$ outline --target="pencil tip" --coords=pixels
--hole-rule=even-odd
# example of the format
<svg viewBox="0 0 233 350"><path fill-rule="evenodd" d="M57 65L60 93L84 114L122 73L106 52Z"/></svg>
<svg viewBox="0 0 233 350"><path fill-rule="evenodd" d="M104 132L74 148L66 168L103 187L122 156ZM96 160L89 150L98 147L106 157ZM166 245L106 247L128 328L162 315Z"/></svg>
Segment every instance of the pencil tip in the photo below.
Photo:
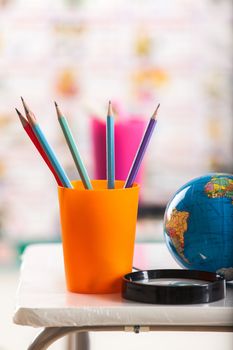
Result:
<svg viewBox="0 0 233 350"><path fill-rule="evenodd" d="M55 106L57 114L58 119L59 118L62 117L62 114L60 110L56 101L54 101Z"/></svg>
<svg viewBox="0 0 233 350"><path fill-rule="evenodd" d="M156 119L158 110L160 106L160 103L159 103L156 108L151 118Z"/></svg>
<svg viewBox="0 0 233 350"><path fill-rule="evenodd" d="M24 127L28 124L27 120L26 120L17 108L15 108L16 111L18 115L23 126Z"/></svg>
<svg viewBox="0 0 233 350"><path fill-rule="evenodd" d="M15 108L16 111L19 117L21 114L17 108Z"/></svg>
<svg viewBox="0 0 233 350"><path fill-rule="evenodd" d="M113 116L113 114L111 100L109 100L108 111L108 116Z"/></svg>
<svg viewBox="0 0 233 350"><path fill-rule="evenodd" d="M21 95L21 100L26 114L28 114L29 113L29 109L24 100L22 96Z"/></svg>

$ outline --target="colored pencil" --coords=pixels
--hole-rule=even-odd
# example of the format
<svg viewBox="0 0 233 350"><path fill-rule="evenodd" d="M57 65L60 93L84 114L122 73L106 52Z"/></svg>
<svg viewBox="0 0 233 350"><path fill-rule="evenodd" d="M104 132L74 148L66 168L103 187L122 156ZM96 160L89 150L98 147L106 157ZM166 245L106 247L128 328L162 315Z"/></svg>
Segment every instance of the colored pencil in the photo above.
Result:
<svg viewBox="0 0 233 350"><path fill-rule="evenodd" d="M47 155L44 151L35 135L31 126L29 123L23 116L17 108L16 111L20 119L22 125L24 129L35 146L47 165L53 174L59 186L63 186L62 183L59 178L50 161L47 156Z"/></svg>
<svg viewBox="0 0 233 350"><path fill-rule="evenodd" d="M148 145L154 129L156 125L157 121L156 119L158 110L160 106L160 104L159 103L149 122L137 152L132 165L125 183L124 188L132 187L136 177L142 161L146 150Z"/></svg>
<svg viewBox="0 0 233 350"><path fill-rule="evenodd" d="M112 111L111 101L109 101L108 111L107 118L106 138L107 160L107 178L108 188L110 189L114 189L115 185L115 154L114 133L114 119Z"/></svg>
<svg viewBox="0 0 233 350"><path fill-rule="evenodd" d="M63 186L69 188L73 188L73 187L66 174L64 170L60 164L53 150L49 144L45 136L36 119L34 115L30 110L26 104L23 98L21 97L22 102L24 107L27 119L33 130L33 131L37 138L44 151L47 155Z"/></svg>
<svg viewBox="0 0 233 350"><path fill-rule="evenodd" d="M58 120L64 135L69 148L76 166L79 173L81 179L86 190L87 189L92 189L92 186L86 169L82 160L78 149L73 136L66 118L65 117L61 112L56 102L55 103L55 104Z"/></svg>

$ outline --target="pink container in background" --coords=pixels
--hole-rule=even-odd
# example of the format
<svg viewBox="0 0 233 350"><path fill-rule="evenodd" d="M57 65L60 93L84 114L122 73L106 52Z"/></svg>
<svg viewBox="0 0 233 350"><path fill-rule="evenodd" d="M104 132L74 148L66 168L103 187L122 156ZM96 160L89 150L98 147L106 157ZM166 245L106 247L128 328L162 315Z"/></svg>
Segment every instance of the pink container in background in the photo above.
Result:
<svg viewBox="0 0 233 350"><path fill-rule="evenodd" d="M146 122L140 117L132 115L130 119L115 119L115 180L126 180L129 171L146 127ZM91 129L93 146L94 168L94 179L106 179L106 124L104 120L93 117L91 121ZM144 166L143 163L136 178L137 183L141 184L143 180L143 174Z"/></svg>

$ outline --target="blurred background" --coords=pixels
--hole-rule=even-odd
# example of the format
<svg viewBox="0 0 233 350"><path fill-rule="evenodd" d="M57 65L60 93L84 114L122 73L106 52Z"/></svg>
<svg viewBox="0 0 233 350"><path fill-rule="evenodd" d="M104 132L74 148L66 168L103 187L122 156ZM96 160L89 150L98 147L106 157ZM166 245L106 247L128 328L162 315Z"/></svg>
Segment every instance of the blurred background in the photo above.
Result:
<svg viewBox="0 0 233 350"><path fill-rule="evenodd" d="M79 177L57 121L53 100L57 101L68 119L91 178L96 177L96 161L93 128L94 117L101 124L106 116L108 100L114 101L116 124L134 119L147 123L157 104L161 103L157 126L146 156L141 181L142 185L137 233L137 241L159 241L163 239L162 218L167 201L180 186L194 177L210 172L232 172L233 121L232 112L232 0L144 0L94 0L0 0L0 271L5 289L0 287L9 296L8 284L14 291L18 274L17 268L20 254L28 243L46 241L60 241L60 234L56 184L22 128L14 109L16 107L23 111L19 96L23 96L37 117L50 142L71 180ZM13 349L3 342L0 335L0 350Z"/></svg>

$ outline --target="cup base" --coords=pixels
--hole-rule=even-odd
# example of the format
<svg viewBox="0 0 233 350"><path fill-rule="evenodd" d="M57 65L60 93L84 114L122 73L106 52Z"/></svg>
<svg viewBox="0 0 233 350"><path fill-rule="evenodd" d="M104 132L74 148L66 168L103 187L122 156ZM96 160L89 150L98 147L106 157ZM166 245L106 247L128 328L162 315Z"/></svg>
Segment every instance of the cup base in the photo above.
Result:
<svg viewBox="0 0 233 350"><path fill-rule="evenodd" d="M113 294L120 293L122 289L122 277L119 282L118 280L114 285L110 286L103 287L97 288L94 285L88 287L90 288L85 288L78 286L68 286L67 284L67 290L70 292L80 294Z"/></svg>

